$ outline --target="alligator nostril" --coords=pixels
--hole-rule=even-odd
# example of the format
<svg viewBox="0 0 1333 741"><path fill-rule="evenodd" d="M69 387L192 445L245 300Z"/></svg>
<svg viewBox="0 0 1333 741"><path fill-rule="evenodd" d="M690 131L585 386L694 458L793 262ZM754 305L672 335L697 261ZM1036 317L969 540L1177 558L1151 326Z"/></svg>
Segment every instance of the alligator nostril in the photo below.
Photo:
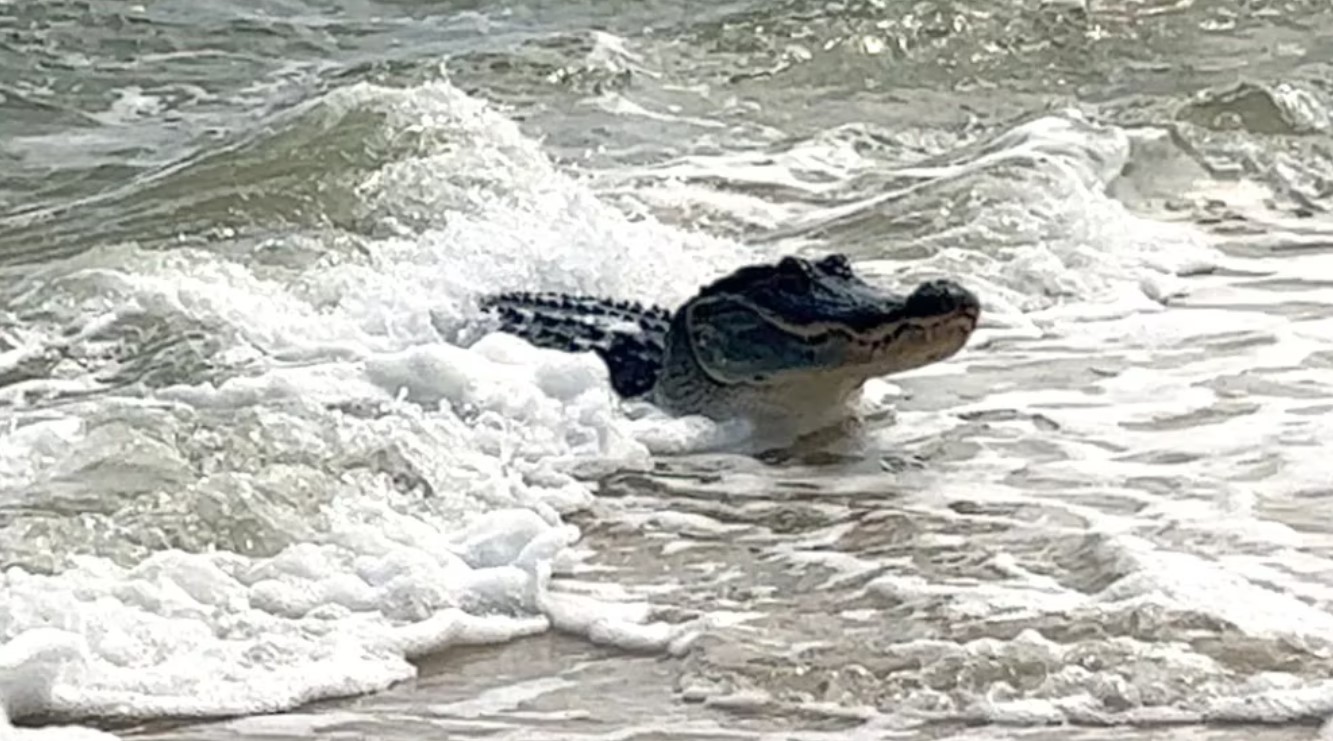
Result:
<svg viewBox="0 0 1333 741"><path fill-rule="evenodd" d="M965 310L977 313L981 312L981 303L979 298L974 293L959 285L954 284L953 289L959 308Z"/></svg>
<svg viewBox="0 0 1333 741"><path fill-rule="evenodd" d="M952 292L938 281L931 281L920 285L908 298L906 307L909 313L918 316L936 315L953 311L956 305Z"/></svg>
<svg viewBox="0 0 1333 741"><path fill-rule="evenodd" d="M924 282L908 297L906 308L911 315L924 316L952 313L961 310L980 311L980 301L974 294L955 282L945 279Z"/></svg>

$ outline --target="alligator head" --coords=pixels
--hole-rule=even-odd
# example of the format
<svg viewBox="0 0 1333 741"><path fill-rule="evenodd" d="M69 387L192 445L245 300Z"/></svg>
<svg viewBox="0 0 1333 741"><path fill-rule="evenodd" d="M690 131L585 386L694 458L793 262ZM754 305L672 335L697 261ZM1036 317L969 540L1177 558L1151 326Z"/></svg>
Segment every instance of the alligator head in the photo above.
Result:
<svg viewBox="0 0 1333 741"><path fill-rule="evenodd" d="M748 266L702 289L679 313L677 326L685 332L700 369L718 385L784 385L830 374L860 380L916 368L947 358L962 348L977 324L981 304L973 294L949 279L923 283L905 297L869 285L853 272L845 256L835 254L814 262L789 256L774 265Z"/></svg>
<svg viewBox="0 0 1333 741"><path fill-rule="evenodd" d="M678 413L700 413L711 417L804 418L801 423L822 424L832 416L843 413L867 379L918 368L952 356L963 347L977 325L981 308L977 297L957 283L943 278L924 283L905 296L872 286L855 274L845 256L836 254L814 261L787 256L775 264L747 266L705 287L674 314L654 398L660 405Z"/></svg>

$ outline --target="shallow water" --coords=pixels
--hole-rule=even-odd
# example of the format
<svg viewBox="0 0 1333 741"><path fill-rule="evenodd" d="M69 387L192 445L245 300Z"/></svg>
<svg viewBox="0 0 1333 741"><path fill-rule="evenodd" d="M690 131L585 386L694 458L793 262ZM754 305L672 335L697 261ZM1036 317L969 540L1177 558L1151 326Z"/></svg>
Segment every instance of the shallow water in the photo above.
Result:
<svg viewBox="0 0 1333 741"><path fill-rule="evenodd" d="M493 738L1315 738L1333 711L1333 533L1326 522L1333 481L1323 448L1333 429L1333 150L1329 144L1333 12L1321 3L818 3L478 4L232 2L153 2L0 4L0 220L0 691L8 735L216 739L478 736ZM537 350L486 330L472 303L480 292L517 288L581 291L674 304L723 270L778 254L834 250L891 287L948 273L983 296L983 327L949 362L869 384L858 424L799 446L759 451L744 426L674 418L613 400L596 358Z"/></svg>

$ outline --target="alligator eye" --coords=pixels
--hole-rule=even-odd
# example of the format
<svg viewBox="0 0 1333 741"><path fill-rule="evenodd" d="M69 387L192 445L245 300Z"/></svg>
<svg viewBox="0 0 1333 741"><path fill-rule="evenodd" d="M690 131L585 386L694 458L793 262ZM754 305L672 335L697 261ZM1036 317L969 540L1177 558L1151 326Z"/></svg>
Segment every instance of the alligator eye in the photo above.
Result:
<svg viewBox="0 0 1333 741"><path fill-rule="evenodd" d="M819 262L819 266L824 272L842 277L852 277L852 271L850 263L848 259L844 254L838 253L834 253L825 257Z"/></svg>
<svg viewBox="0 0 1333 741"><path fill-rule="evenodd" d="M803 260L792 257L785 257L778 263L777 272L780 277L787 285L800 290L807 289L813 277L809 263Z"/></svg>

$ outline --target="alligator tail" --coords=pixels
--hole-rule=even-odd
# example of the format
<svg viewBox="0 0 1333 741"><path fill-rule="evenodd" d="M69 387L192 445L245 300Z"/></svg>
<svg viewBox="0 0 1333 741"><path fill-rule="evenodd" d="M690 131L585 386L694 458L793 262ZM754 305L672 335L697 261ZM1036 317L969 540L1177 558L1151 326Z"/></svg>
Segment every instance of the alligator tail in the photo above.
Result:
<svg viewBox="0 0 1333 741"><path fill-rule="evenodd" d="M595 352L607 366L612 387L621 397L630 398L646 395L655 385L663 363L665 338L670 322L670 312L659 307L582 296L553 293L510 292L484 296L479 303L481 308L496 315L500 321L500 330L518 336L539 347L570 352Z"/></svg>

